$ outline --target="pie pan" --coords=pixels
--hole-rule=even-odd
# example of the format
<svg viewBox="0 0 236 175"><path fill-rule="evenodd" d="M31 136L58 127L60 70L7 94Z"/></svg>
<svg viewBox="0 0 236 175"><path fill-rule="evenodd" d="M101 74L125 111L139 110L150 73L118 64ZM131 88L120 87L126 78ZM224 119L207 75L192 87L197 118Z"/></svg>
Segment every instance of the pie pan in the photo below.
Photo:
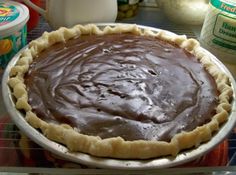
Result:
<svg viewBox="0 0 236 175"><path fill-rule="evenodd" d="M3 77L2 83L3 99L8 112L13 121L25 135L44 148L64 159L94 167L116 169L131 169L135 170L146 169L153 169L171 167L175 166L194 160L208 152L220 143L230 132L233 128L236 121L235 114L236 116L236 100L235 102L236 94L236 86L234 78L225 66L214 56L206 50L202 48L204 52L208 54L210 58L219 68L223 72L228 75L233 90L232 109L228 117L228 121L221 125L219 131L214 134L211 140L207 142L202 144L198 147L182 151L175 157L171 156L160 157L152 159L142 160L128 160L108 158L101 158L89 155L84 153L78 152L71 152L64 146L48 139L42 134L37 130L30 126L24 118L24 114L20 111L15 108L14 98L12 94L11 90L8 85L9 75L11 68L15 65L19 58L22 51L29 46L26 46L12 59L5 70ZM159 33L160 29L143 26L137 26L141 29L148 29ZM108 25L110 26L114 26L117 24L96 24L102 28ZM170 33L170 35L175 35L174 33Z"/></svg>

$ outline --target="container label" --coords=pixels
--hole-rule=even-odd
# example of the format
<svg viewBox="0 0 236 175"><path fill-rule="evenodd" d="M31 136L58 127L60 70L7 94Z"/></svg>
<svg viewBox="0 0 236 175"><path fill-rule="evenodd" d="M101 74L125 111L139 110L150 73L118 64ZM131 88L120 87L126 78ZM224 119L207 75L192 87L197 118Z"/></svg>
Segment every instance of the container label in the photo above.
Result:
<svg viewBox="0 0 236 175"><path fill-rule="evenodd" d="M20 13L16 7L12 5L9 5L4 3L0 3L0 26L6 25L7 24L13 21L18 17Z"/></svg>
<svg viewBox="0 0 236 175"><path fill-rule="evenodd" d="M223 14L218 14L216 20L215 25L213 31L214 36L221 39L229 42L236 43L236 18L230 17Z"/></svg>
<svg viewBox="0 0 236 175"><path fill-rule="evenodd" d="M236 2L234 2L227 0L211 0L211 4L216 8L220 10L224 11L228 13L235 14L236 16Z"/></svg>
<svg viewBox="0 0 236 175"><path fill-rule="evenodd" d="M0 68L5 68L8 63L13 56L23 47L25 46L27 42L26 38L27 30L27 26L25 25L22 29L7 37L0 37Z"/></svg>

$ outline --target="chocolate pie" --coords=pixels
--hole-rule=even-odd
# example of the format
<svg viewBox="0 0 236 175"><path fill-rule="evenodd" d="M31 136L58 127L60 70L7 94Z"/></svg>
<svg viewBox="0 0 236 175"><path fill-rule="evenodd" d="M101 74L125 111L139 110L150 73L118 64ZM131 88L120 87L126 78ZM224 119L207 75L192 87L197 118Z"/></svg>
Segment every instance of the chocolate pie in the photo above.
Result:
<svg viewBox="0 0 236 175"><path fill-rule="evenodd" d="M232 91L228 77L212 62L210 56L201 48L196 40L172 34L161 30L157 33L147 30L141 30L135 25L126 24L100 29L94 25L88 25L84 26L78 25L72 28L61 28L50 33L45 33L38 39L31 42L11 71L10 86L16 99L16 108L24 112L26 120L31 126L40 130L47 138L67 146L70 151L77 151L87 153L95 156L131 159L143 159L171 155L176 156L181 150L196 147L203 142L210 140L213 133L219 129L220 124L226 122L231 109L230 100L232 96Z"/></svg>

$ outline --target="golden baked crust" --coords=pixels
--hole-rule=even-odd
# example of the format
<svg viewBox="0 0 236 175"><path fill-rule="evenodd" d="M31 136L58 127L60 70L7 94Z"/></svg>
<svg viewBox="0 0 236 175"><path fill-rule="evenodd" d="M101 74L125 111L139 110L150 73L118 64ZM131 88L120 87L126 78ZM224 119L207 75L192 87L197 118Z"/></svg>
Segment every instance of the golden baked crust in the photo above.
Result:
<svg viewBox="0 0 236 175"><path fill-rule="evenodd" d="M110 27L108 26L103 29L99 29L96 25L91 24L86 26L78 25L70 29L66 28L61 28L50 33L45 32L41 37L36 40L32 41L27 49L23 51L16 65L11 69L10 74L9 85L12 89L12 93L16 99L15 105L17 109L23 109L26 113L25 118L29 124L35 128L40 129L46 137L52 140L66 145L70 151L77 151L87 153L96 156L129 159L142 159L151 158L168 155L177 155L179 151L196 146L197 147L200 143L210 140L213 133L219 129L219 125L227 120L229 111L231 110L230 100L233 92L228 78L211 60L211 55L208 54L202 49L197 41L193 39L187 39L186 36L173 35L168 32L160 30L157 34L149 30L140 30L137 25L119 24L114 27ZM126 141L120 137L117 137L105 139L95 136L91 136L80 134L77 130L66 124L51 124L44 121L37 117L35 113L32 112L31 107L28 102L28 96L24 82L24 75L28 70L30 64L37 54L54 44L60 42L64 42L70 39L86 34L104 35L114 33L125 33L127 32L139 35L145 35L176 43L180 47L195 55L208 71L214 78L216 82L218 91L220 92L219 99L219 103L216 109L216 113L210 122L202 126L196 128L190 132L181 132L173 137L170 142L160 141L146 141L142 140L130 141Z"/></svg>

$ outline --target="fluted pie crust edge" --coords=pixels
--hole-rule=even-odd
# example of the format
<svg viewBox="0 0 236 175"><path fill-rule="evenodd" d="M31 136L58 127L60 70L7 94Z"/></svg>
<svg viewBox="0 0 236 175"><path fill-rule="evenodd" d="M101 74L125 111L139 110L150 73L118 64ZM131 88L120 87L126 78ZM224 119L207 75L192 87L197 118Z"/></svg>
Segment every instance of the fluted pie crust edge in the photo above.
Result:
<svg viewBox="0 0 236 175"><path fill-rule="evenodd" d="M20 58L10 72L10 77L8 83L12 91L13 96L16 98L15 106L17 109L25 111L25 120L33 127L41 130L44 135L49 139L65 145L71 152L82 152L101 157L107 157L127 159L139 159L154 158L162 156L171 155L176 156L181 150L194 147L198 147L202 142L208 141L212 138L212 134L219 129L219 125L227 121L231 108L230 101L233 93L228 76L219 69L211 60L211 55L210 55L202 49L197 41L193 39L187 39L186 36L173 35L163 30L155 33L150 30L142 30L136 25L122 24L118 24L114 27L108 26L102 29L92 24L83 26L81 25L77 25L72 28L61 28L50 33L46 32L39 38L31 42L28 48L22 51ZM81 35L88 34L101 35L119 33L126 33L128 32L137 35L145 35L150 36L174 43L180 47L193 54L204 66L208 72L212 75L216 82L219 93L219 103L216 109L216 113L210 122L201 126L200 126L189 132L181 132L173 137L170 142L160 141L148 141L142 140L130 141L126 141L120 137L117 137L105 139L95 136L90 136L78 133L74 128L66 124L60 124L62 125L48 123L37 117L28 102L28 96L25 83L24 85L24 75L28 70L31 63L36 56L45 49L59 42L65 42L70 39L78 37Z"/></svg>

